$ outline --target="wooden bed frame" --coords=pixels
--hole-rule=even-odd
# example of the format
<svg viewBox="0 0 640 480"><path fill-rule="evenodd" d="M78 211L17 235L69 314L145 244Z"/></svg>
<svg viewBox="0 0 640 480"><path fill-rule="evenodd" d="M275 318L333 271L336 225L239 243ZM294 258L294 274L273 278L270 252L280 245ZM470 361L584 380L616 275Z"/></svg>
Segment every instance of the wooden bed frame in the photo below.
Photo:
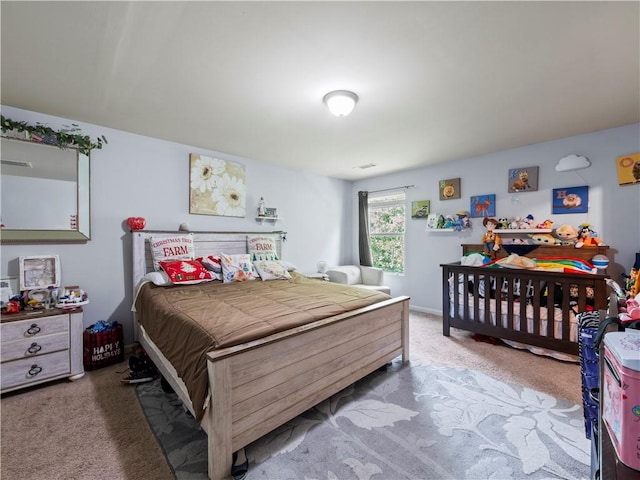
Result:
<svg viewBox="0 0 640 480"><path fill-rule="evenodd" d="M233 453L401 355L403 363L409 362L409 297L398 297L360 309L321 320L240 345L208 352L209 395L207 407L201 425L208 436L208 475L213 480L229 478ZM246 235L266 235L275 239L280 252L281 232L193 232L196 255L223 253L246 253ZM173 367L149 338L134 317L134 325L138 340L165 378L193 414L193 408L185 386ZM133 288L145 274L153 270L148 238L155 235L173 235L185 232L153 231L133 231Z"/></svg>
<svg viewBox="0 0 640 480"><path fill-rule="evenodd" d="M584 312L590 300L595 310L604 311L608 306L608 288L606 283L607 275L595 274L577 274L520 269L475 267L462 265L457 262L450 264L441 264L443 275L442 281L443 335L449 336L451 327L578 356L578 339L570 340L571 307L577 312ZM542 247L523 256L533 257L552 256L574 257L589 260L596 254L606 254L607 246L576 248L559 246L554 247ZM554 338L554 321L546 321L546 331L541 331L546 312L555 312L554 299L560 296L560 292L564 292L560 307L562 314L560 330L562 338ZM469 287L480 283L483 279L486 285L506 285L501 298L507 303L506 312L502 302L480 294L478 288ZM528 301L519 301L516 294L516 279L520 284L520 288L524 289L530 280L532 288L528 290ZM482 251L482 245L464 244L463 254ZM572 299L566 294L572 287L577 293L577 299ZM495 326L487 320L493 315L497 319ZM515 321L516 317L526 319L529 311L529 321ZM504 315L507 319L506 327L500 320ZM588 292L592 288L593 298L588 298ZM528 328L530 321L534 328ZM545 285L548 290L544 297ZM503 251L499 257L507 255ZM571 301L577 302L572 306Z"/></svg>

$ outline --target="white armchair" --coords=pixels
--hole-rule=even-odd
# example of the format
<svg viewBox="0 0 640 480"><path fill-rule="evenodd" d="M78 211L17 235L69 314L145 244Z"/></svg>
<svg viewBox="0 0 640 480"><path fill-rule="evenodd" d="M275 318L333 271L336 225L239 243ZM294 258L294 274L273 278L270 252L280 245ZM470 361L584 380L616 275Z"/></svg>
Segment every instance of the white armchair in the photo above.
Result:
<svg viewBox="0 0 640 480"><path fill-rule="evenodd" d="M390 288L383 285L383 270L379 268L357 265L331 266L326 272L330 282L338 283L377 290L390 295Z"/></svg>

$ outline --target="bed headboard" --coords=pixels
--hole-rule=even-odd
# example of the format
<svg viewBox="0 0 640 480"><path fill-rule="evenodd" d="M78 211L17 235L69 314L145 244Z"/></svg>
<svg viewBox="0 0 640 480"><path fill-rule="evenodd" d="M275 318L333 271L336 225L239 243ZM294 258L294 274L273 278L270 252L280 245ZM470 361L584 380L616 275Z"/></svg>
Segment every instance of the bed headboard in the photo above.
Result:
<svg viewBox="0 0 640 480"><path fill-rule="evenodd" d="M173 236L192 232L194 240L195 256L215 255L223 252L227 254L236 254L247 253L247 236L264 236L274 239L278 255L282 259L282 241L284 232L280 231L264 232L195 232L173 231L153 231L132 231L132 259L133 287L135 289L140 279L147 273L153 271L153 265L149 241L149 237Z"/></svg>

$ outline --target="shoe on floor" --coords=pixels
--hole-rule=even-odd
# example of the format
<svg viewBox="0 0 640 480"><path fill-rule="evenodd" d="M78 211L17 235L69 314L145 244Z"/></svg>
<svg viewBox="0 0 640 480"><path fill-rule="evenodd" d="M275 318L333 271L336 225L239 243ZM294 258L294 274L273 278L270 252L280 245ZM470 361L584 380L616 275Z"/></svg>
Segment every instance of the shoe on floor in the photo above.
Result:
<svg viewBox="0 0 640 480"><path fill-rule="evenodd" d="M156 373L154 370L147 369L147 370L130 371L130 374L126 377L121 379L121 383L131 384L149 382L155 379Z"/></svg>

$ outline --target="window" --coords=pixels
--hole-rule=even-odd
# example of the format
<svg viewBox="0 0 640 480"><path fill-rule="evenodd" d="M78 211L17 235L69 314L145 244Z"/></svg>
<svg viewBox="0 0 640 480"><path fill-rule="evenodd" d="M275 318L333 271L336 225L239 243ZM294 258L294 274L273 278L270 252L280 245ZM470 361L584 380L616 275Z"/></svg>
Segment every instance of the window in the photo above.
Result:
<svg viewBox="0 0 640 480"><path fill-rule="evenodd" d="M369 212L369 231L373 265L389 272L404 272L405 230L405 193L400 191L395 193L387 193L377 196L369 196L368 202Z"/></svg>

